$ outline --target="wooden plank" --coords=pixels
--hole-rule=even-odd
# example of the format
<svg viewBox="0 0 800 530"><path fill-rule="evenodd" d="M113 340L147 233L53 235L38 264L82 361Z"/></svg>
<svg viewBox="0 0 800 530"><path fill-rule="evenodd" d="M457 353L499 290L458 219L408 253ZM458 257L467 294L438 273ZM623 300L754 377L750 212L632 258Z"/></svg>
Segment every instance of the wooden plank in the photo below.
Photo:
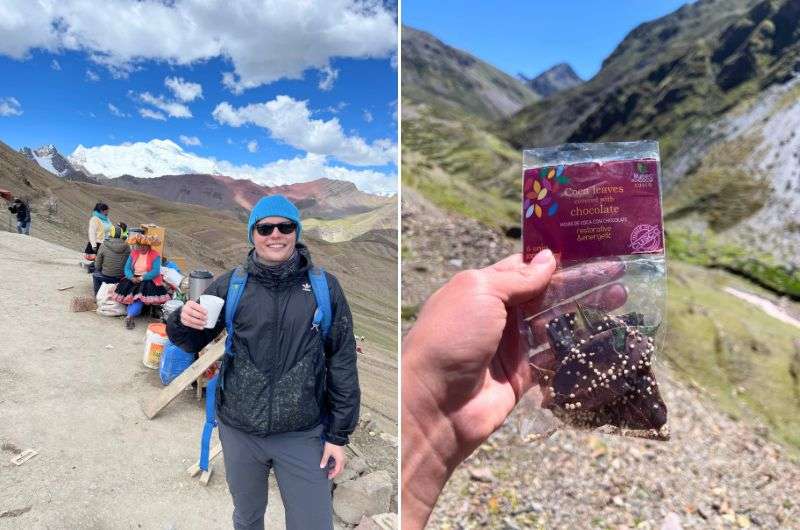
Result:
<svg viewBox="0 0 800 530"><path fill-rule="evenodd" d="M203 486L207 486L211 477L212 472L213 474L213 470L209 465L209 470L202 473L201 476L199 480L200 482Z"/></svg>
<svg viewBox="0 0 800 530"><path fill-rule="evenodd" d="M150 419L154 418L158 413L172 401L188 386L194 381L215 362L224 356L225 340L219 340L208 346L204 354L201 354L195 362L170 383L167 387L163 388L157 396L142 407L144 413Z"/></svg>
<svg viewBox="0 0 800 530"><path fill-rule="evenodd" d="M211 449L209 455L209 469L211 463L222 451L222 447L220 443L216 443ZM188 468L187 472L192 478L201 472L200 466L198 461Z"/></svg>

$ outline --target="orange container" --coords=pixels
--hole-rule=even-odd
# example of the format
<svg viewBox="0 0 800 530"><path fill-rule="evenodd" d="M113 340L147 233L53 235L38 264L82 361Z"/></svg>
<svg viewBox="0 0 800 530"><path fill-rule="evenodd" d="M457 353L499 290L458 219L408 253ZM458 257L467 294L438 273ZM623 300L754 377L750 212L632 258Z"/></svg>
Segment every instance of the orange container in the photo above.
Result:
<svg viewBox="0 0 800 530"><path fill-rule="evenodd" d="M162 323L151 323L147 329L143 360L143 364L147 367L153 369L158 369L163 350L168 340L166 330L166 324Z"/></svg>

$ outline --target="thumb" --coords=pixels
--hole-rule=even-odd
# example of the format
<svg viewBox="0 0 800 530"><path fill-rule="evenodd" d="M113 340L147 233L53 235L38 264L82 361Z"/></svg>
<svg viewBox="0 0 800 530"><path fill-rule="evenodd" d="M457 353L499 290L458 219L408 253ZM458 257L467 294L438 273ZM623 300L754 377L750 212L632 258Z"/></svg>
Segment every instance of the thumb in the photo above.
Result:
<svg viewBox="0 0 800 530"><path fill-rule="evenodd" d="M486 280L491 291L507 305L514 306L529 301L542 293L549 283L556 266L555 258L549 249L544 249L537 254L531 262L511 269L500 270L490 267L482 270L486 273Z"/></svg>

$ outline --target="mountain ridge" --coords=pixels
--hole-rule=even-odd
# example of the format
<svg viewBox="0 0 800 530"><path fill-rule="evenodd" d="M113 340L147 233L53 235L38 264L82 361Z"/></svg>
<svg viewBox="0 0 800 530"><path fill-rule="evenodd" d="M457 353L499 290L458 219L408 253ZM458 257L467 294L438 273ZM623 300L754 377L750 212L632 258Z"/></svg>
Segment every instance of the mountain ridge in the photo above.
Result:
<svg viewBox="0 0 800 530"><path fill-rule="evenodd" d="M404 25L402 32L403 101L460 109L468 109L471 114L490 120L509 115L527 103L537 100L541 97L528 88L521 81L468 53L446 44L429 33Z"/></svg>
<svg viewBox="0 0 800 530"><path fill-rule="evenodd" d="M524 74L519 74L519 78L529 87L535 92L546 98L558 92L572 88L585 82L574 70L568 63L559 63L547 69L533 78L527 78Z"/></svg>

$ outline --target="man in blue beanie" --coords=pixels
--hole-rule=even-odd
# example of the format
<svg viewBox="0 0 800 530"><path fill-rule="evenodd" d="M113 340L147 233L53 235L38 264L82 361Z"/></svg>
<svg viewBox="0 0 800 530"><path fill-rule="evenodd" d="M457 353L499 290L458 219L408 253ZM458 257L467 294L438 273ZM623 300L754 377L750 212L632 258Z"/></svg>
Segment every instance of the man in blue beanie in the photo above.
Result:
<svg viewBox="0 0 800 530"><path fill-rule="evenodd" d="M360 397L351 311L336 277L325 272L330 299L331 327L325 336L314 319L317 305L308 277L313 266L307 246L299 242L302 226L298 209L282 195L264 196L254 207L248 221L248 239L254 246L242 267L248 277L233 319L232 356L226 355L221 369L217 413L228 484L234 503L233 521L235 530L263 529L267 498L267 480L270 469L274 469L284 504L287 530L332 530L331 480L342 470L345 462L344 447L358 420ZM194 300L169 317L167 329L170 340L185 351L198 352L225 329L225 306L212 330L206 328L207 311ZM233 270L217 278L204 293L227 299Z"/></svg>

